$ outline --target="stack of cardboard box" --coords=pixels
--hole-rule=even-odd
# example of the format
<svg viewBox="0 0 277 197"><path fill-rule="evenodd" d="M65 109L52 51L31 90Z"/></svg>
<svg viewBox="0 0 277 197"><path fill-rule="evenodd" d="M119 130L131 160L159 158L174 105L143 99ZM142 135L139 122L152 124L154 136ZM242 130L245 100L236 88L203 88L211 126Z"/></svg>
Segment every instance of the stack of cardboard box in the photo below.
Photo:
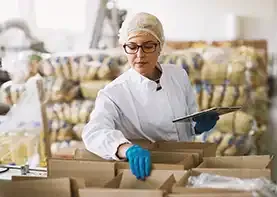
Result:
<svg viewBox="0 0 277 197"><path fill-rule="evenodd" d="M261 156L235 156L215 157L216 145L211 143L162 142L150 143L142 141L135 141L151 151L153 164L152 169L151 176L143 181L138 179L130 172L128 162L118 161L106 161L91 153L83 149L76 150L74 159L49 158L48 163L48 178L19 176L13 177L12 181L0 184L0 196L7 197L20 195L21 197L30 196L89 197L97 196L100 197L137 197L141 196L148 197L191 197L231 196L248 197L252 196L251 192L227 189L205 188L198 188L186 187L189 185L188 180L190 176L196 176L202 173L208 173L225 176L241 178L258 178L263 177L271 180L271 157L267 155Z"/></svg>

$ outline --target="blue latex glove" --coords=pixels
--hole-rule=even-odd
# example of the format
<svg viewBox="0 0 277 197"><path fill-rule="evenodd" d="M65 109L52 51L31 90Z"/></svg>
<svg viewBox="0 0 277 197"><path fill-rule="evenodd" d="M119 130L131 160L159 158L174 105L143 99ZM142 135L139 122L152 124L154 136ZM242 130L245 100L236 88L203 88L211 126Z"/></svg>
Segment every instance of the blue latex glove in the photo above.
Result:
<svg viewBox="0 0 277 197"><path fill-rule="evenodd" d="M144 149L138 145L134 145L127 149L126 153L126 157L128 160L130 168L132 172L136 177L138 179L144 180L144 179L150 175L151 169L151 155L149 151L145 149Z"/></svg>
<svg viewBox="0 0 277 197"><path fill-rule="evenodd" d="M193 118L193 122L194 121L196 122L195 129L195 133L198 135L203 133L204 132L211 130L216 124L217 120L219 120L219 116L216 112L212 112L210 113Z"/></svg>

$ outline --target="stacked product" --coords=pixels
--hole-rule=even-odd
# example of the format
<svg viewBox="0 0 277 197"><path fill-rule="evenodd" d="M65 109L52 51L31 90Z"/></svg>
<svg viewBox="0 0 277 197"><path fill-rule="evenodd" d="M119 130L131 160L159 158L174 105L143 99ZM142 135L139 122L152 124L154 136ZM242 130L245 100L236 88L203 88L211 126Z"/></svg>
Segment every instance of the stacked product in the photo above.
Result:
<svg viewBox="0 0 277 197"><path fill-rule="evenodd" d="M1 101L6 104L11 105L15 104L17 103L20 96L24 91L25 89L25 82L33 76L35 76L38 72L38 65L42 58L39 54L33 53L30 55L26 55L26 61L22 63L22 60L18 60L18 65L19 63L20 68L16 68L9 70L9 74L7 71L2 71L4 76L5 75L9 75L11 77L4 77L8 80L6 80L2 83L1 84Z"/></svg>
<svg viewBox="0 0 277 197"><path fill-rule="evenodd" d="M89 116L94 107L94 101L99 90L101 89L121 73L120 65L125 64L126 59L123 59L119 56L114 56L103 54L99 54L95 55L91 54L84 54L86 55L64 56L52 57L45 59L40 62L39 72L43 76L47 102L47 110L46 108L47 117L50 122L50 140L52 152L54 153L60 148L66 146L73 146L76 142L81 140L81 133L85 125L89 120Z"/></svg>
<svg viewBox="0 0 277 197"><path fill-rule="evenodd" d="M199 50L201 52L196 52L191 50L181 51L173 55L165 55L160 58L160 63L172 63L180 66L187 70L192 83L195 89L199 110L220 106L224 107L237 106L242 106L242 110L237 112L232 113L221 116L215 128L211 131L200 136L197 136L196 141L203 141L214 142L218 144L217 155L236 155L257 154L259 151L258 140L262 133L266 131L268 103L267 92L267 75L265 63L260 54L252 48L243 46L238 48L210 48Z"/></svg>

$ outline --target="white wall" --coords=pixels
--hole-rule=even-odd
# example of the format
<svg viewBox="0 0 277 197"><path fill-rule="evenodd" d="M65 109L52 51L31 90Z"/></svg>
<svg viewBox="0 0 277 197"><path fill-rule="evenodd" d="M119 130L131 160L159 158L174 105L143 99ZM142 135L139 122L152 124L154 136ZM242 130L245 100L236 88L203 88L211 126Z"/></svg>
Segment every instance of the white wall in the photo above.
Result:
<svg viewBox="0 0 277 197"><path fill-rule="evenodd" d="M139 0L117 0L119 6L128 10L130 16L135 13L141 11L149 12L158 16L162 22L164 26L166 38L170 40L226 40L226 17L230 12L243 18L242 34L242 38L247 39L267 39L269 43L269 51L273 51L277 52L277 0ZM71 4L77 3L78 7L66 5L67 12L58 13L62 21L70 18L68 12L73 16L83 13L86 19L84 31L71 31L77 26L72 20L72 26L68 29L60 29L52 30L45 28L38 27L36 23L35 2L40 3L46 1L42 0L0 0L0 4L6 8L0 9L3 11L1 17L5 10L12 6L17 7L14 11L6 16L19 16L27 20L35 35L42 40L46 42L46 46L60 50L71 47L75 49L84 48L88 47L91 37L92 25L95 18L95 8L96 0L85 0L81 1L75 0L70 0ZM0 36L0 43L18 43L22 39L22 35L17 35L8 40L6 36ZM49 17L49 23L56 22L56 16L53 8L47 9L45 17ZM66 2L63 0L47 0L48 4L58 2ZM10 2L10 6L6 2ZM43 13L36 13L41 15Z"/></svg>
<svg viewBox="0 0 277 197"><path fill-rule="evenodd" d="M142 0L138 1L122 0L118 0L118 5L122 8L126 8L131 16L134 13L142 11L151 13L157 16L163 23L166 37L169 40L222 40L226 39L225 26L226 28L226 16L231 13L243 17L242 34L242 38L249 39L267 39L269 42L269 51L277 51L277 30L276 26L277 18L277 0Z"/></svg>

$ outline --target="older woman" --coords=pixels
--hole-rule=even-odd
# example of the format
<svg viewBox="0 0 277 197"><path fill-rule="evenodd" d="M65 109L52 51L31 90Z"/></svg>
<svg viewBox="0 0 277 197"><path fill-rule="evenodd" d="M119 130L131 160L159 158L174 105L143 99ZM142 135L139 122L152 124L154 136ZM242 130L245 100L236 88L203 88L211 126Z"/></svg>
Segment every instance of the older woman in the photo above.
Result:
<svg viewBox="0 0 277 197"><path fill-rule="evenodd" d="M197 106L193 90L185 70L174 65L159 65L158 60L165 39L162 24L155 16L147 13L138 13L129 23L125 22L120 32L120 40L128 59L131 68L116 79L99 92L95 104L95 108L91 114L90 121L85 127L83 131L82 137L86 147L89 151L105 159L112 160L128 160L132 173L139 179L143 179L151 174L151 156L149 151L128 141L134 139L144 139L152 141L164 140L169 141L190 141L195 133L200 134L213 128L218 120L218 115L202 117L191 122L173 123L172 120L181 116L192 114L197 111Z"/></svg>

